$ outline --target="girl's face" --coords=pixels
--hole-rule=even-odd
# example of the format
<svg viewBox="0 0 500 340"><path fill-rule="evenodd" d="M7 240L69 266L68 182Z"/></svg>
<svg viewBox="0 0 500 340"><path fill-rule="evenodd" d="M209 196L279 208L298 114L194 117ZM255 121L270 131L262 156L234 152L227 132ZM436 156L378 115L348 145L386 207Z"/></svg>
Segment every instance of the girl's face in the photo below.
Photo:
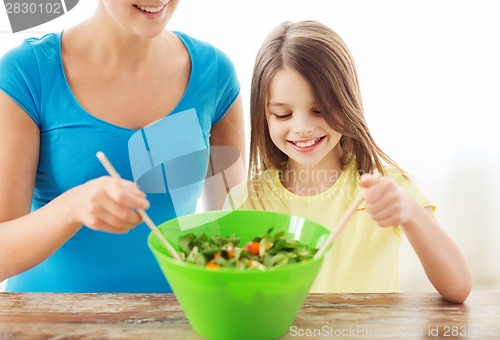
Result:
<svg viewBox="0 0 500 340"><path fill-rule="evenodd" d="M101 0L102 5L101 9L104 9L113 20L120 26L126 30L140 36L147 38L152 38L157 36L162 33L173 14L180 0Z"/></svg>
<svg viewBox="0 0 500 340"><path fill-rule="evenodd" d="M277 72L273 77L269 85L269 95L266 107L266 115L271 139L278 148L289 157L289 162L298 165L315 165L322 164L327 167L340 165L340 146L339 142L342 135L331 127L325 120L317 105L315 98L307 81L296 71L285 67Z"/></svg>

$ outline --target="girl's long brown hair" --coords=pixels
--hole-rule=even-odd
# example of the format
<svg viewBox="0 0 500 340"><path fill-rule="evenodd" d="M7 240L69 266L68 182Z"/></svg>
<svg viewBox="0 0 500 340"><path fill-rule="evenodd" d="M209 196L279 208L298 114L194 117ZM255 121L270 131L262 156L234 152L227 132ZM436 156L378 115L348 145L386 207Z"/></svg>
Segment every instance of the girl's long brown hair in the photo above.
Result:
<svg viewBox="0 0 500 340"><path fill-rule="evenodd" d="M286 66L295 70L303 76L311 87L321 112L329 125L343 135L340 141L343 152L342 167L355 160L359 173L368 173L376 169L384 175L383 160L407 178L406 173L387 155L377 146L369 131L364 115L357 74L352 56L342 39L331 29L325 25L315 21L285 22L276 27L266 38L257 55L252 77L250 103L251 124L249 177L254 178L270 167L278 168L289 158L275 146L269 135L266 114L266 108L270 81L276 72Z"/></svg>

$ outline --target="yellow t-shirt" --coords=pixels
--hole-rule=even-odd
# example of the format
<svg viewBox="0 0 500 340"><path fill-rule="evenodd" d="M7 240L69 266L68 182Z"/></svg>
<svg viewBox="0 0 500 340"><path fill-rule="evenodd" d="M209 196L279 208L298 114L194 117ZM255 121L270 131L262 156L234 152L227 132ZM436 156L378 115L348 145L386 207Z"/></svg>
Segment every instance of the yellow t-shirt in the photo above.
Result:
<svg viewBox="0 0 500 340"><path fill-rule="evenodd" d="M401 227L380 227L365 210L363 201L334 243L329 253L325 255L324 263L310 291L316 293L399 292L398 262L402 233ZM278 169L267 169L258 181L250 184L246 183L235 188L230 192L226 201L226 209L245 209L274 211L296 215L313 220L333 230L344 213L359 191L359 177L354 162L345 169L332 187L318 195L308 196L299 196L285 189L281 183ZM411 180L406 179L393 169L386 167L386 174L400 185L422 206L434 206Z"/></svg>

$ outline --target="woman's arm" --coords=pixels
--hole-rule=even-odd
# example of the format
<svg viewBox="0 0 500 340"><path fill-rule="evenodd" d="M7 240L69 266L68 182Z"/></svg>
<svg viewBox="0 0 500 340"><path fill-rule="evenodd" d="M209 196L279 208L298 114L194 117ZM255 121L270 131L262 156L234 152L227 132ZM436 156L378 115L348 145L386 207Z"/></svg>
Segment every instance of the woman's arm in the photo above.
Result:
<svg viewBox="0 0 500 340"><path fill-rule="evenodd" d="M240 151L243 162L245 161L246 149L243 107L241 95L239 95L222 119L212 127L210 142L211 146L230 146Z"/></svg>
<svg viewBox="0 0 500 340"><path fill-rule="evenodd" d="M206 185L204 189L203 196L204 206L206 210L222 209L227 195L230 189L246 180L246 151L244 125L243 108L241 96L239 96L225 115L217 124L213 126L211 134L211 158L209 167L212 167L219 176L218 185ZM228 152L225 148L216 148L218 147L230 147L232 152ZM218 170L223 169L223 173Z"/></svg>
<svg viewBox="0 0 500 340"><path fill-rule="evenodd" d="M426 208L421 207L409 194L388 177L382 177L373 182L371 175L362 175L361 184L365 189L366 209L380 226L390 226L401 225L409 241L421 262L430 281L439 293L448 301L462 303L466 300L471 290L471 276L465 260L460 250L452 240L439 225L430 207Z"/></svg>
<svg viewBox="0 0 500 340"><path fill-rule="evenodd" d="M66 192L35 212L30 213L39 155L40 139L40 131L32 119L4 92L0 91L0 256L0 281L25 271L40 263L52 254L85 224L94 229L118 233L124 233L141 221L133 209L137 207L147 208L148 204L144 196L131 182L103 177L74 188Z"/></svg>

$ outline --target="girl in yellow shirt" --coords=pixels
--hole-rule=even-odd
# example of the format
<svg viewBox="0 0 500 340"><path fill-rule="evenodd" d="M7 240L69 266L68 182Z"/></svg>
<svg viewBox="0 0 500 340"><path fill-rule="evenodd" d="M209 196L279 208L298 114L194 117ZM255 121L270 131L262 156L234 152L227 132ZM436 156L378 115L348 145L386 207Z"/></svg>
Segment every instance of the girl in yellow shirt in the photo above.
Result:
<svg viewBox="0 0 500 340"><path fill-rule="evenodd" d="M289 213L312 219L332 229L361 189L365 190L364 200L327 255L321 271L312 288L311 292L399 292L398 261L401 238L404 232L420 260L430 281L441 295L449 301L463 303L471 291L471 280L468 267L459 249L439 225L433 214L434 206L420 191L408 175L377 146L368 129L364 116L355 65L346 46L340 37L328 27L315 21L294 22L285 22L275 28L265 40L256 58L251 87L251 130L249 182L230 191L227 202L231 208L268 210ZM375 170L384 175L376 180L371 175Z"/></svg>

